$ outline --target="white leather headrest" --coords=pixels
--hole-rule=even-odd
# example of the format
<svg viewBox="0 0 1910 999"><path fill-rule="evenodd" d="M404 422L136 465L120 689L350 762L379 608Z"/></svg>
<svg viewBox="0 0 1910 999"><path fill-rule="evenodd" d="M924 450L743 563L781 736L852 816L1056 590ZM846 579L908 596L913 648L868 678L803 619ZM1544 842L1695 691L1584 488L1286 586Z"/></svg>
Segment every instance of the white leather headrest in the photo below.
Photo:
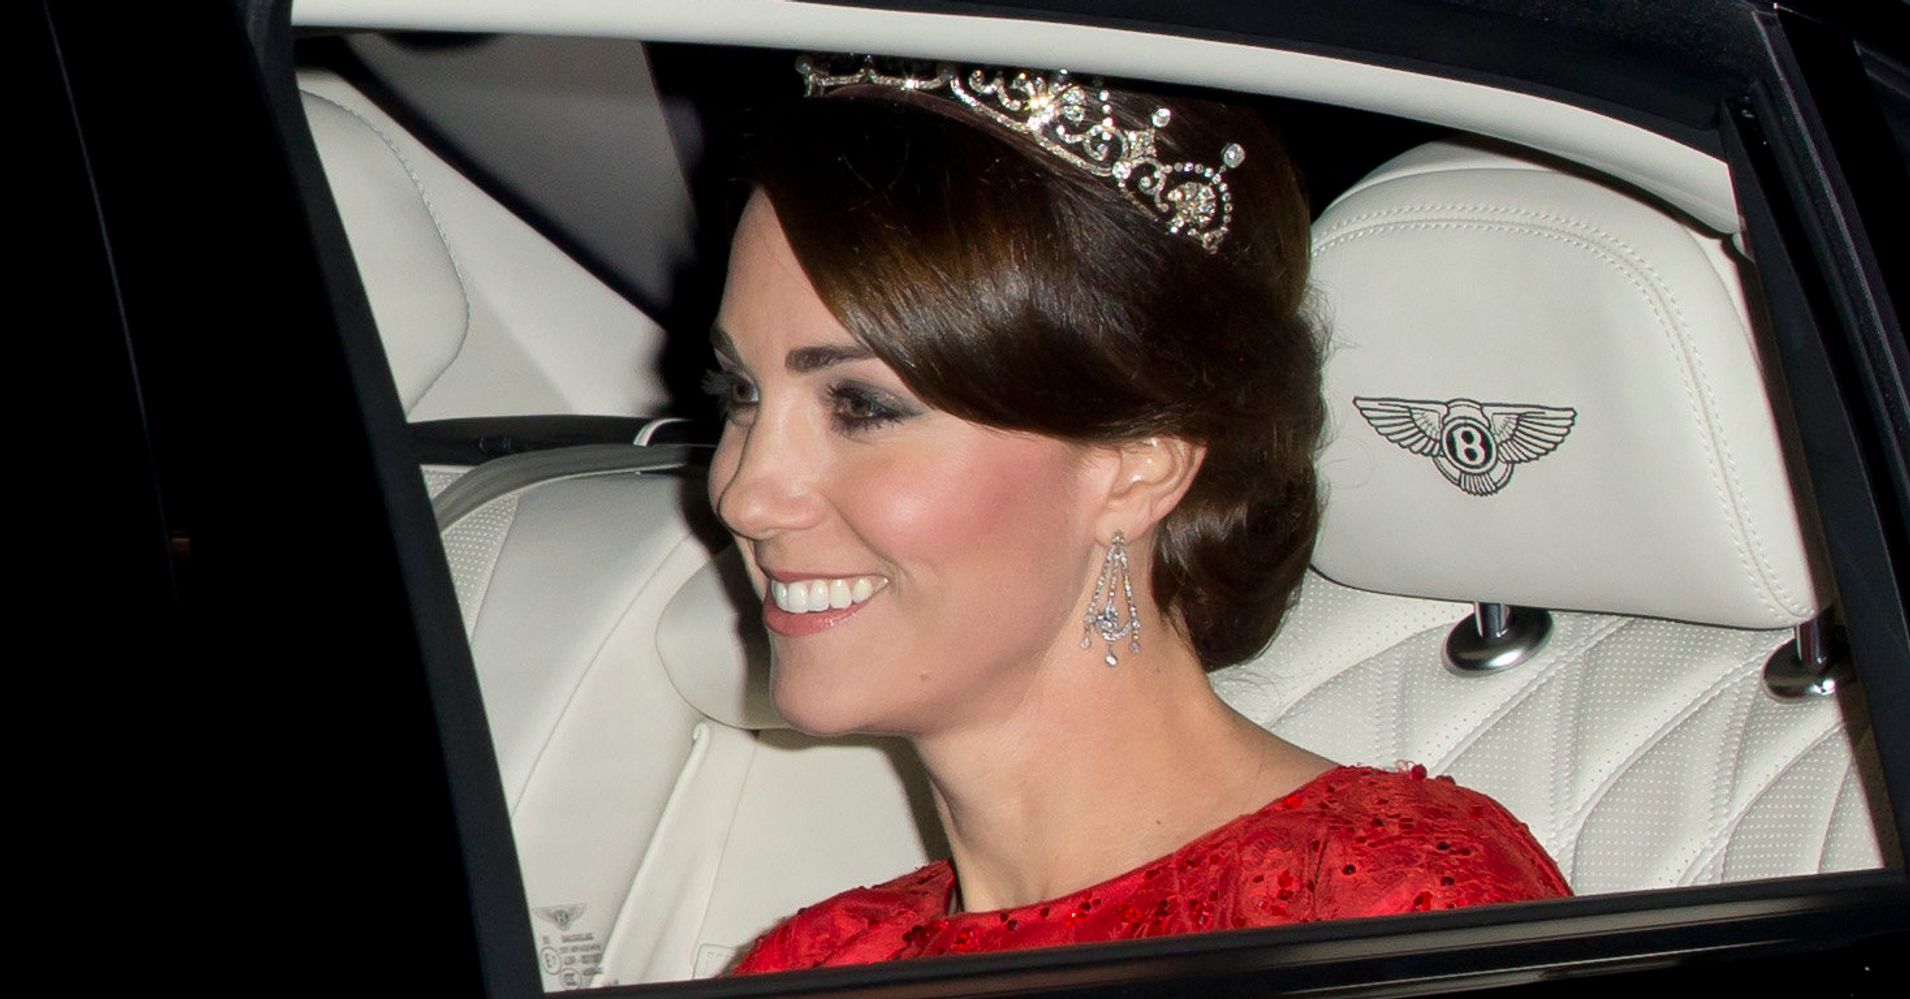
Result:
<svg viewBox="0 0 1910 999"><path fill-rule="evenodd" d="M314 140L350 243L377 327L386 334L382 338L402 403L408 413L456 357L469 330L470 309L459 273L418 179L396 149L367 119L328 99L304 90L301 95Z"/></svg>
<svg viewBox="0 0 1910 999"><path fill-rule="evenodd" d="M789 727L775 711L769 697L769 648L760 618L738 608L760 608L762 599L752 591L736 548L730 546L685 582L663 612L657 631L657 649L665 670L680 695L692 707L712 719L735 728L758 730Z"/></svg>
<svg viewBox="0 0 1910 999"><path fill-rule="evenodd" d="M1788 627L1817 614L1825 596L1813 580L1734 262L1720 244L1651 205L1592 181L1485 148L1438 142L1395 158L1338 200L1315 224L1313 272L1331 342L1325 375L1330 441L1321 458L1327 505L1314 565L1345 585L1403 595L1660 617L1744 628Z"/></svg>

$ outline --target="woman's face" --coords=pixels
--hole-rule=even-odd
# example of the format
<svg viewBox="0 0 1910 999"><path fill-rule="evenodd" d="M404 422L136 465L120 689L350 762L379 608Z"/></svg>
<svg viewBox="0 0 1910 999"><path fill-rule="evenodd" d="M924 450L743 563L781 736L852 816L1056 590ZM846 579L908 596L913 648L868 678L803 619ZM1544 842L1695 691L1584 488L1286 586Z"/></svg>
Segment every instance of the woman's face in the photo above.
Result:
<svg viewBox="0 0 1910 999"><path fill-rule="evenodd" d="M791 725L814 734L861 732L921 735L1010 713L1046 663L1096 660L1078 649L1080 610L1093 561L1096 483L1105 495L1107 471L1089 450L1046 437L989 429L926 406L842 327L812 289L761 192L747 206L736 237L714 339L721 369L711 385L727 398L729 416L710 472L710 499L744 554L772 638L774 703Z"/></svg>

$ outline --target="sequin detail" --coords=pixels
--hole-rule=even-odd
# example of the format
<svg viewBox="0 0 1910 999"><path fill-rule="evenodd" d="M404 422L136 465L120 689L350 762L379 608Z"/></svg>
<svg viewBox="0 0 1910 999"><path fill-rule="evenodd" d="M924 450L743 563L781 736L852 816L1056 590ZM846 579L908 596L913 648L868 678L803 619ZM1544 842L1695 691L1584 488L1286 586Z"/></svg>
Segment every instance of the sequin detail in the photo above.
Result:
<svg viewBox="0 0 1910 999"><path fill-rule="evenodd" d="M1569 887L1524 825L1491 799L1413 766L1398 770L1340 767L1150 863L1083 891L1018 908L947 915L956 887L952 866L942 860L879 886L848 891L803 910L761 938L734 970L738 974L876 962L883 960L1047 946L1410 912L1568 895Z"/></svg>

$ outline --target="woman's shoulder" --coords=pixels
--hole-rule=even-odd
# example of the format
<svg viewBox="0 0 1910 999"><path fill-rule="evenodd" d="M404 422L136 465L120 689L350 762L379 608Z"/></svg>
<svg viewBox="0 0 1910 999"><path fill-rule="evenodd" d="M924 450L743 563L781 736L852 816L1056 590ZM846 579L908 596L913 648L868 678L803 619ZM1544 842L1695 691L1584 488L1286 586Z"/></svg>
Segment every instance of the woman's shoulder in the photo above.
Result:
<svg viewBox="0 0 1910 999"><path fill-rule="evenodd" d="M953 868L943 859L878 885L854 888L800 909L757 940L733 969L732 974L750 974L887 960L903 947L907 932L927 919L946 912L954 883Z"/></svg>
<svg viewBox="0 0 1910 999"><path fill-rule="evenodd" d="M1390 769L1368 766L1335 766L1269 806L1289 809L1305 807L1325 816L1421 811L1431 815L1443 815L1456 809L1460 817L1470 820L1488 819L1498 814L1510 818L1510 813L1490 796L1457 783L1451 776L1432 776L1424 765L1404 763Z"/></svg>
<svg viewBox="0 0 1910 999"><path fill-rule="evenodd" d="M1307 835L1311 919L1345 918L1562 896L1571 892L1553 861L1524 824L1492 798L1416 765L1393 770L1340 766L1264 808L1249 825Z"/></svg>

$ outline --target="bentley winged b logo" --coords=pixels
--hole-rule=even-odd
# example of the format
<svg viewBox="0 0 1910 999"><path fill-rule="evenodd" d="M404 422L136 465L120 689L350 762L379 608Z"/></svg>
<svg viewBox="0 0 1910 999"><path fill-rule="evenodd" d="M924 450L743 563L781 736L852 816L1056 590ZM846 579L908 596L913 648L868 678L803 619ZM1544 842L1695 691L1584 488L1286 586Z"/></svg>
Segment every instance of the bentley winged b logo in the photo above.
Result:
<svg viewBox="0 0 1910 999"><path fill-rule="evenodd" d="M1353 402L1370 425L1383 437L1411 453L1428 457L1449 482L1475 497L1492 495L1507 486L1515 465L1535 461L1557 449L1575 424L1576 409L1522 404L1484 403L1462 398L1444 402L1380 397L1354 397Z"/></svg>
<svg viewBox="0 0 1910 999"><path fill-rule="evenodd" d="M586 903L574 903L566 906L539 907L532 910L535 914L557 926L560 931L567 931L575 920L583 915L586 908Z"/></svg>

